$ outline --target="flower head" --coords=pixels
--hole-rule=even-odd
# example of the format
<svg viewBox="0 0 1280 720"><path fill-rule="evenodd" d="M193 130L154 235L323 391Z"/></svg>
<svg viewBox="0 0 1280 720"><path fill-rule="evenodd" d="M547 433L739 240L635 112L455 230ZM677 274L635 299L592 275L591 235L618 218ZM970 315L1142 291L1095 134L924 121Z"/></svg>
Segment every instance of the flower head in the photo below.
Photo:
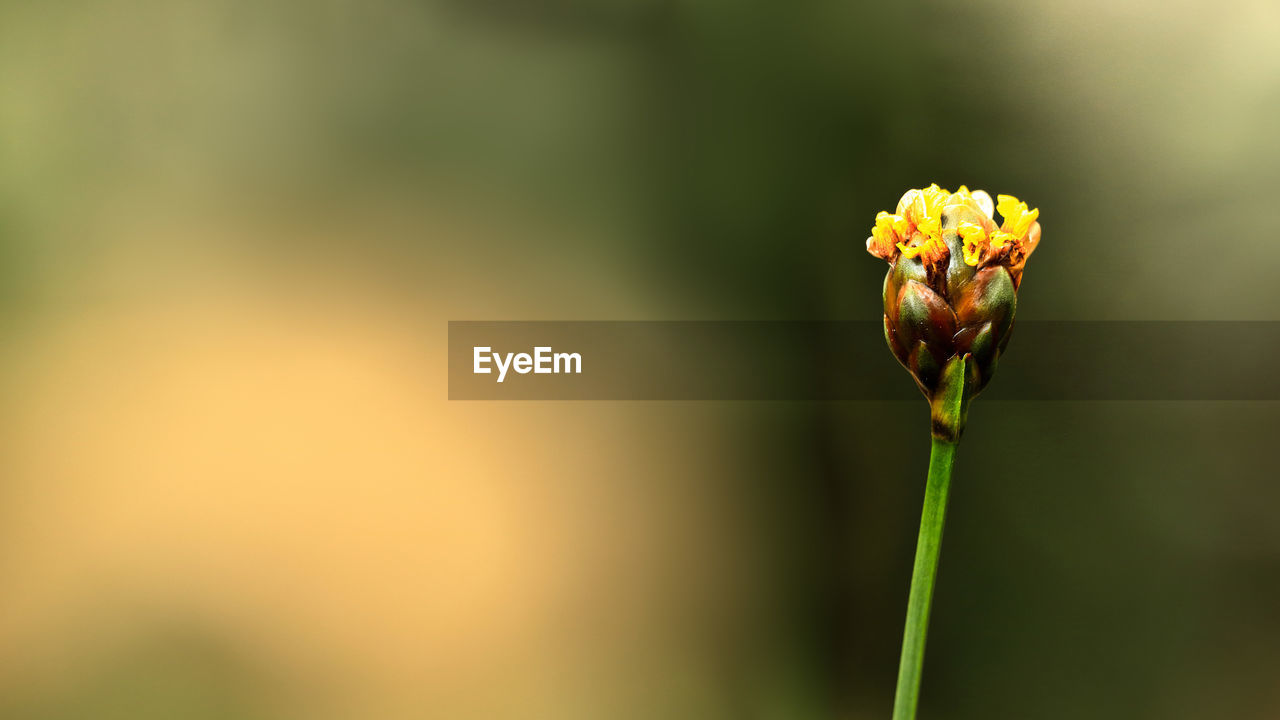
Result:
<svg viewBox="0 0 1280 720"><path fill-rule="evenodd" d="M933 402L946 378L964 376L964 393L967 399L985 387L1008 340L1016 308L1016 295L1026 262L1040 240L1039 211L1010 195L999 195L995 204L984 190L971 191L962 186L954 194L935 185L905 192L893 213L879 212L866 245L869 252L891 264L884 283L885 335L891 351L911 373L924 394ZM956 360L960 363L959 371L948 370ZM998 226L994 219L997 209L1003 221Z"/></svg>

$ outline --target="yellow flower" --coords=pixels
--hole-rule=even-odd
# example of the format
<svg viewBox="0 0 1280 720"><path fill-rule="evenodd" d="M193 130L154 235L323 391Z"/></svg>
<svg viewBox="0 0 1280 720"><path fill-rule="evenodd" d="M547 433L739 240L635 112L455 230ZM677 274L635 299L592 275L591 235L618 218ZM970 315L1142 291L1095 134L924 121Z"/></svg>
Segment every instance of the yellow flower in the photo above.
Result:
<svg viewBox="0 0 1280 720"><path fill-rule="evenodd" d="M1018 240L1025 241L1032 225L1038 217L1039 209L1029 210L1027 204L1010 195L998 195L997 209L1004 219L1002 228Z"/></svg>
<svg viewBox="0 0 1280 720"><path fill-rule="evenodd" d="M908 236L910 229L908 222L900 216L881 211L876 215L876 223L872 230L872 236L868 241L868 251L877 256L887 259L893 256L895 252L895 245L903 238Z"/></svg>
<svg viewBox="0 0 1280 720"><path fill-rule="evenodd" d="M962 238L965 263L971 266L976 266L979 261L982 249L987 242L987 232L982 226L969 222L961 222L957 228L958 235Z"/></svg>
<svg viewBox="0 0 1280 720"><path fill-rule="evenodd" d="M953 252L960 256L965 264L972 267L1000 264L1008 268L1015 284L1019 282L1023 266L1039 240L1038 210L1010 195L999 195L997 203L983 190L971 191L963 185L953 194L935 183L925 188L908 190L901 198L894 213L879 212L867 243L868 252L893 264L900 257L918 261L930 279L942 278ZM997 209L1004 220L997 228L993 215Z"/></svg>
<svg viewBox="0 0 1280 720"><path fill-rule="evenodd" d="M922 189L911 189L903 195L894 213L882 212L877 215L867 249L890 264L882 289L885 336L893 355L906 367L931 403L948 397L944 391L961 376L966 397L978 394L990 379L1011 331L1023 267L1040 239L1039 212L1010 195L999 195L997 204L984 190L971 191L963 185L953 194L935 184ZM956 423L939 425L935 404L935 432L945 431L959 437ZM1003 220L998 226L995 217L997 207Z"/></svg>

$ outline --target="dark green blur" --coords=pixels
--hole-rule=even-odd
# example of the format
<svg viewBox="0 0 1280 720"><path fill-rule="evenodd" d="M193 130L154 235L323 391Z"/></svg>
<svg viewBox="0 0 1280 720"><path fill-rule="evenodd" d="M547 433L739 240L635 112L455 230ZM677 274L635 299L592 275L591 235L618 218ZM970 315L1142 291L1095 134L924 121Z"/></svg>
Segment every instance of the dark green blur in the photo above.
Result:
<svg viewBox="0 0 1280 720"><path fill-rule="evenodd" d="M445 320L878 319L885 265L863 249L876 212L929 182L1014 194L1040 210L1043 238L1018 291L1019 320L1279 320L1280 138L1280 17L1264 3L1229 0L1208 6L1159 3L775 3L702 0L335 0L82 1L0 4L0 270L5 366L110 366L112 357L46 349L41 330L133 300L162 312L173 293L284 287L298 267L336 268L389 295L432 348L443 347ZM13 460L0 479L0 645L0 668L29 668L0 685L0 717L16 720L100 718L473 718L868 719L889 717L929 449L929 407L911 403L561 404L545 411L606 429L553 455L610 469L580 486L626 499L586 524L584 556L628 541L665 559L634 594L643 633L600 607L631 591L613 577L555 607L528 646L555 650L561 633L610 659L559 664L544 697L518 682L536 663L501 665L453 687L451 658L488 647L468 642L412 667L394 653L342 656L377 618L355 600L339 629L322 614L304 632L271 634L277 619L307 615L308 603L237 602L237 586L215 603L174 579L175 568L227 569L199 558L101 566L107 600L66 590L66 603L2 610L26 581L7 565L38 568L63 550L20 544L21 523L76 529L93 509L74 477ZM956 461L920 704L921 720L1269 718L1280 714L1280 537L1275 402L993 402L974 403ZM553 424L539 409L440 404L420 440L452 463L479 461L433 435L463 412L518 419L489 432L511 469L499 487L527 500L558 476L528 433ZM46 397L8 370L5 398L31 397L3 412L3 448L44 459L74 454L87 433L129 458L146 458L170 436L118 437L96 422L32 441L24 431ZM418 570L394 534L353 567L384 568L388 598ZM316 538L378 537L378 517L365 526L326 521L278 532L304 549ZM221 487L176 473L149 497L161 508L182 493L217 499ZM280 518L310 507L307 473L284 464ZM363 492L412 493L374 470L350 471ZM39 489L65 487L66 514L42 513ZM793 367L831 385L859 367ZM231 442L194 462L215 469L242 450ZM136 468L126 463L108 497L131 497ZM116 348L144 347L155 338L122 328ZM677 549L661 544L673 525L697 529ZM505 612L535 601L515 592L494 603ZM201 275L230 255L243 260L225 275ZM1001 367L1019 363L1016 327ZM643 520L618 539L632 502ZM333 447L309 441L302 456L323 458ZM425 382L442 394L446 378L437 364ZM375 460L388 452L375 438L359 449ZM336 589L373 581L359 574L332 580ZM404 429L417 419L390 413L386 427ZM246 397L244 418L272 426ZM302 415L352 412L340 402ZM83 391L50 381L57 399ZM119 555L163 551L142 542ZM100 401L128 406L134 391Z"/></svg>

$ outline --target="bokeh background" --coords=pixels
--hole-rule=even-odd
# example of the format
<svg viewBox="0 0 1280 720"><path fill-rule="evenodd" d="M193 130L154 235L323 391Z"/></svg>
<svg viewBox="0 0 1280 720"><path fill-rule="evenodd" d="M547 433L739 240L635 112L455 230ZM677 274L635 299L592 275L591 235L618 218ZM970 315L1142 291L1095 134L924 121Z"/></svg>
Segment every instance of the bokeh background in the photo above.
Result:
<svg viewBox="0 0 1280 720"><path fill-rule="evenodd" d="M451 403L446 400L445 321L484 319L875 319L883 265L862 250L874 213L930 181L1013 193L1041 209L1045 236L1020 293L1022 319L1279 320L1280 6L1270 0L890 3L681 0L117 0L0 4L0 716L7 720L674 719L887 718L928 451L925 403ZM1280 718L1280 536L1275 403L979 403L959 458L926 669L922 718Z"/></svg>

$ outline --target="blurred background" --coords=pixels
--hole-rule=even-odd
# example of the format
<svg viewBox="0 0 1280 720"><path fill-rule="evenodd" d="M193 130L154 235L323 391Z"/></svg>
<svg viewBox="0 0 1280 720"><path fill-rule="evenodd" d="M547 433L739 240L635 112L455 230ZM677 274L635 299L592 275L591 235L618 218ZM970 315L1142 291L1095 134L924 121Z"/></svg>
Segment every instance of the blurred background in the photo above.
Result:
<svg viewBox="0 0 1280 720"><path fill-rule="evenodd" d="M1268 0L1189 2L762 3L709 0L212 0L0 3L0 716L6 720L657 719L888 718L928 451L925 403L451 403L446 400L446 320L877 319L883 265L862 247L875 213L929 182L1012 193L1040 208L1045 235L1021 289L1021 319L1279 320L1280 6ZM1280 718L1280 487L1275 466L1276 403L979 403L960 451L924 680L922 718Z"/></svg>

